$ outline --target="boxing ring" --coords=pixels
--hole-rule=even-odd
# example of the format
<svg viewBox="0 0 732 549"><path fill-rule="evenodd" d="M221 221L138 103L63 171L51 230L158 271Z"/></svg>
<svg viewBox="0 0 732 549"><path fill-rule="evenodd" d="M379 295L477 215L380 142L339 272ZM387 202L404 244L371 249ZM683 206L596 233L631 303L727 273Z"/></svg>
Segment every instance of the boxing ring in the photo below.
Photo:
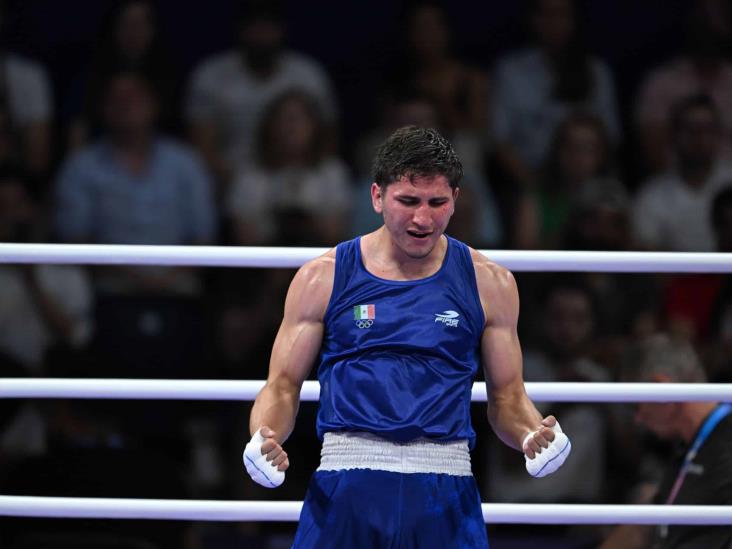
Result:
<svg viewBox="0 0 732 549"><path fill-rule="evenodd" d="M0 244L0 263L191 266L293 268L325 252L327 248L208 247L105 245ZM0 496L0 516L32 517L219 521L298 521L302 503L298 501L225 501L82 498ZM0 398L128 399L253 401L264 381L89 379L0 378ZM732 506L549 504L484 504L482 508L485 521L494 524L637 524L732 525ZM512 271L663 273L732 273L732 255L716 253L566 252L480 251ZM576 383L526 383L527 392L534 401L570 402L709 401L732 401L732 384ZM319 383L306 381L301 392L301 401L318 401ZM485 383L474 383L472 401L486 401Z"/></svg>

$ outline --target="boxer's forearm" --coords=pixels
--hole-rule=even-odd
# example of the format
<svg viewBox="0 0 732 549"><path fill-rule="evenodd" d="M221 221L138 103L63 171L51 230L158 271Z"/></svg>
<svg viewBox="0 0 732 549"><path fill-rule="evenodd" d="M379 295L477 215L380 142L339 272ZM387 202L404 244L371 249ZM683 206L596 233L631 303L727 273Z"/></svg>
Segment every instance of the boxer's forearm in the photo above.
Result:
<svg viewBox="0 0 732 549"><path fill-rule="evenodd" d="M530 432L537 429L541 425L542 417L524 391L517 394L504 394L496 393L490 395L488 407L488 419L494 431L503 442L514 449L522 451L522 442L525 436Z"/></svg>
<svg viewBox="0 0 732 549"><path fill-rule="evenodd" d="M293 430L300 400L300 386L285 379L276 379L267 382L256 398L250 417L249 427L251 435L264 425L276 432L275 439L281 444L287 439Z"/></svg>

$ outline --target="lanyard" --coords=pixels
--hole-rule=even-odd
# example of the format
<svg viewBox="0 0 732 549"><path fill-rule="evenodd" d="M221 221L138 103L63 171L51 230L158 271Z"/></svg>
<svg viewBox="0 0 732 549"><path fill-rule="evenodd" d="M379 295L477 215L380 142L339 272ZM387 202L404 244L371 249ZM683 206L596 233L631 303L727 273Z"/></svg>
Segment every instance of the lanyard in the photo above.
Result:
<svg viewBox="0 0 732 549"><path fill-rule="evenodd" d="M693 460L695 459L698 451L721 420L732 412L732 404L721 404L715 409L705 421L687 453L670 493L665 503L668 505L674 502L679 492Z"/></svg>

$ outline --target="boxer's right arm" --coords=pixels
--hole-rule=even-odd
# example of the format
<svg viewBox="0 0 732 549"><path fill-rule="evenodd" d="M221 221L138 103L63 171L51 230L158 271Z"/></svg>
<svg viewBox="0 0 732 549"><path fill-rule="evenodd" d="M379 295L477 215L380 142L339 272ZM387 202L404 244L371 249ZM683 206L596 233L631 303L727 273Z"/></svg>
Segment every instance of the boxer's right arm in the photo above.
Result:
<svg viewBox="0 0 732 549"><path fill-rule="evenodd" d="M335 263L335 249L304 265L294 277L287 294L283 319L273 347L266 384L257 396L250 417L249 427L251 436L264 425L275 433L271 437L279 446L288 438L293 429L299 404L302 384L307 377L319 353L324 330L323 319L332 291Z"/></svg>

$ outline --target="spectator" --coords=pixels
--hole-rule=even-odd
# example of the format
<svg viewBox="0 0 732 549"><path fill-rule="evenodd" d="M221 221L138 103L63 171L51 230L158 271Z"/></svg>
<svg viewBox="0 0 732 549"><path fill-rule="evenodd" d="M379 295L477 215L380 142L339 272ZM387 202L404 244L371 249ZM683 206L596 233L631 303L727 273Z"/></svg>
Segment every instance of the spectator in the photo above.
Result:
<svg viewBox="0 0 732 549"><path fill-rule="evenodd" d="M516 213L514 242L516 247L526 249L538 248L545 249L557 249L567 229L570 213L577 198L587 185L604 187L616 193L623 193L622 184L612 178L612 147L605 127L601 118L585 112L576 112L569 115L558 127L542 173L537 186L526 191L519 201Z"/></svg>
<svg viewBox="0 0 732 549"><path fill-rule="evenodd" d="M283 7L280 0L243 0L239 22L239 44L237 49L222 53L204 62L194 71L187 100L187 117L190 124L192 141L198 148L220 183L229 182L238 166L251 161L255 152L256 130L266 106L282 92L295 87L303 89L315 97L327 123L332 125L335 117L335 103L329 78L319 64L303 55L283 49L285 26L283 19Z"/></svg>
<svg viewBox="0 0 732 549"><path fill-rule="evenodd" d="M650 172L654 173L668 169L673 164L673 133L669 123L674 106L683 100L698 94L707 94L714 100L720 110L723 133L721 153L724 158L732 161L732 63L729 58L732 41L732 9L726 0L696 0L688 21L685 51L679 56L651 72L642 84L637 102L636 123L646 166Z"/></svg>
<svg viewBox="0 0 732 549"><path fill-rule="evenodd" d="M404 50L391 78L391 85L394 90L410 89L432 100L438 122L431 127L440 127L448 137L458 153L465 167L474 172L483 172L484 140L487 124L487 77L483 72L460 61L452 51L453 39L448 17L443 5L439 0L418 0L408 5L400 35L404 37Z"/></svg>
<svg viewBox="0 0 732 549"><path fill-rule="evenodd" d="M492 120L497 159L503 170L516 182L526 186L536 181L538 171L544 162L556 129L568 113L575 110L584 110L594 113L602 119L613 143L618 144L620 133L613 78L607 65L589 54L581 37L581 25L577 22L576 4L571 0L531 0L530 5L530 24L537 44L525 50L510 54L499 60L496 70Z"/></svg>
<svg viewBox="0 0 732 549"><path fill-rule="evenodd" d="M719 153L721 133L721 121L719 111L712 99L704 95L697 95L683 100L674 110L671 122L676 163L667 172L654 177L643 185L635 201L633 219L636 242L643 248L652 250L702 252L714 250L714 241L710 221L710 210L713 197L724 184L732 180L732 164L721 159Z"/></svg>
<svg viewBox="0 0 732 549"><path fill-rule="evenodd" d="M0 162L15 162L21 164L37 186L48 173L51 157L51 143L52 95L50 83L45 69L36 63L7 51L4 46L0 46ZM0 38L5 34L9 9L6 1L0 1Z"/></svg>
<svg viewBox="0 0 732 549"><path fill-rule="evenodd" d="M215 222L209 177L193 152L176 142L156 133L157 100L147 80L138 73L122 72L110 77L102 97L102 114L107 130L100 139L70 157L62 166L56 186L57 197L55 227L60 239L67 242L119 244L205 244L214 241ZM117 292L132 292L159 291L186 294L197 293L197 283L189 271L129 268L98 277L97 282L101 289Z"/></svg>
<svg viewBox="0 0 732 549"><path fill-rule="evenodd" d="M241 167L235 178L226 206L232 222L234 243L244 245L332 245L344 236L346 220L351 203L351 183L345 164L328 150L326 125L315 98L306 92L292 89L277 97L266 109L262 117L255 147L256 164Z"/></svg>
<svg viewBox="0 0 732 549"><path fill-rule="evenodd" d="M710 402L673 402L669 403L642 403L637 406L636 420L659 438L683 443L685 453L668 460L663 478L656 486L655 504L698 505L732 505L732 447L729 443L732 432L732 406ZM628 549L650 547L668 548L727 547L732 543L732 528L728 526L708 526L704 527L679 525L654 527L637 525L624 525L616 528L602 546L603 549ZM634 381L655 382L702 383L706 381L704 370L693 348L688 343L680 343L660 335L647 340L642 346L639 359L634 365L631 377Z"/></svg>
<svg viewBox="0 0 732 549"><path fill-rule="evenodd" d="M92 331L92 291L84 271L74 266L46 265L0 265L0 369L1 375L47 376L51 371L62 374L79 366L74 363L80 351L90 342ZM26 243L42 241L42 229L38 206L29 193L26 176L15 165L0 166L0 242ZM44 419L35 403L24 403L15 419L7 424L0 434L0 453L9 458L43 453L46 445L46 431Z"/></svg>
<svg viewBox="0 0 732 549"><path fill-rule="evenodd" d="M711 219L712 200L719 190L732 181L732 163L720 158L721 123L718 109L709 96L698 95L683 100L675 109L672 124L677 161L674 168L652 179L641 189L634 208L634 223L637 242L646 249L678 251L715 251ZM667 328L674 337L701 344L710 334L710 321L722 286L722 277L711 275L684 274L666 277L662 308Z"/></svg>
<svg viewBox="0 0 732 549"><path fill-rule="evenodd" d="M93 50L91 63L84 77L77 78L67 101L67 114L70 118L68 132L68 144L71 149L78 149L101 131L103 123L97 110L105 86L111 75L123 71L133 71L143 74L159 99L159 124L166 130L177 129L177 111L176 88L179 80L169 55L162 44L158 15L153 0L116 0L101 26L97 42Z"/></svg>

